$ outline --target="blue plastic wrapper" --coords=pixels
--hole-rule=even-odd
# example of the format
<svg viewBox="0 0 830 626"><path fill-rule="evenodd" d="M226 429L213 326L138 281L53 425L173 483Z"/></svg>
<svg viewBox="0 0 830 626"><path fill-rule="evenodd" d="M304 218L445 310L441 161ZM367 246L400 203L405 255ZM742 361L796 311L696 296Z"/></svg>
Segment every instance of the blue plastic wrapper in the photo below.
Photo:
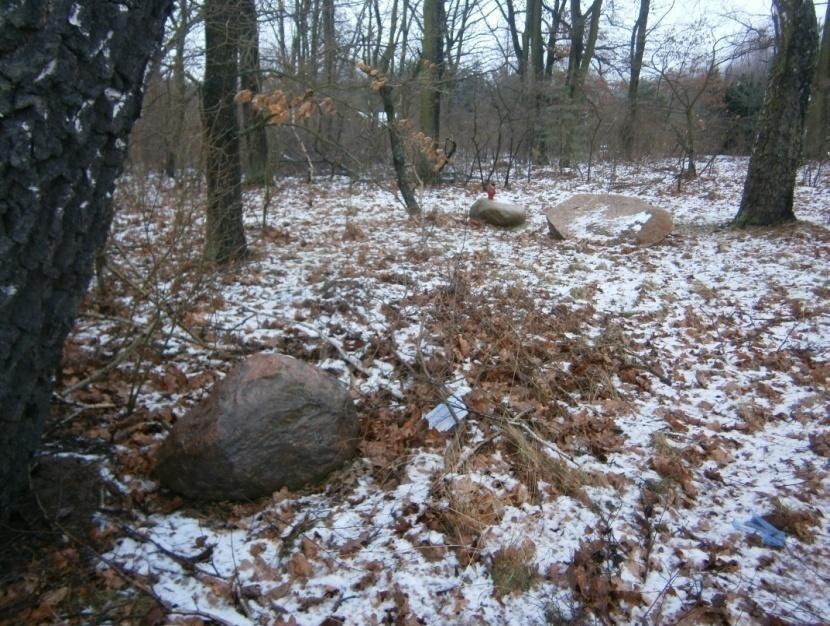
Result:
<svg viewBox="0 0 830 626"><path fill-rule="evenodd" d="M760 535L763 544L770 547L784 547L786 542L786 535L781 531L770 524L760 516L756 515L745 522L733 521L733 527L740 531L752 534Z"/></svg>

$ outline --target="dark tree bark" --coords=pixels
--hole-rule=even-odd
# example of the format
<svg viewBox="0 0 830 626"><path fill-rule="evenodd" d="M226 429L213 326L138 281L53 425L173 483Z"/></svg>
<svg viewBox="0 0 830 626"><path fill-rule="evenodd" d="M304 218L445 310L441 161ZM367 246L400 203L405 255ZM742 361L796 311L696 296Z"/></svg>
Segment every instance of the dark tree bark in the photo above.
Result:
<svg viewBox="0 0 830 626"><path fill-rule="evenodd" d="M238 0L240 28L239 57L240 87L256 94L262 91L259 46L259 38L257 14L254 0ZM248 184L264 185L270 176L268 144L266 130L266 120L256 112L250 101L241 105L246 152L246 175Z"/></svg>
<svg viewBox="0 0 830 626"><path fill-rule="evenodd" d="M525 62L526 54L519 36L517 25L515 8L512 0L505 0L504 8L501 3L497 1L499 8L506 20L514 51L517 58L517 72L519 76L524 76L526 66Z"/></svg>
<svg viewBox="0 0 830 626"><path fill-rule="evenodd" d="M542 0L528 0L527 4L526 23L524 35L524 39L525 43L523 52L525 56L524 67L530 70L535 80L541 80L544 76L544 58L543 53L545 44L542 38Z"/></svg>
<svg viewBox="0 0 830 626"><path fill-rule="evenodd" d="M237 40L238 8L235 0L205 0L203 7L205 26L205 69L203 89L203 110L206 144L207 201L207 218L204 256L209 262L224 263L240 259L246 254L246 243L242 217L240 152L235 99L237 91Z"/></svg>
<svg viewBox="0 0 830 626"><path fill-rule="evenodd" d="M812 90L811 102L807 113L805 144L805 153L807 157L813 159L826 158L830 145L830 2L826 9L816 73Z"/></svg>
<svg viewBox="0 0 830 626"><path fill-rule="evenodd" d="M776 0L776 6L781 36L777 53L772 66L764 104L759 117L758 132L751 156L740 208L733 224L740 227L751 225L770 225L795 220L792 208L796 175L802 156L803 133L812 80L814 76L818 44L818 28L812 0Z"/></svg>
<svg viewBox="0 0 830 626"><path fill-rule="evenodd" d="M185 45L187 35L192 25L190 11L191 7L190 0L179 0L178 5L174 31L172 35L172 46L173 54L171 79L168 85L171 113L169 123L169 131L164 138L166 155L165 162L165 172L168 177L175 178L182 166L181 159L182 144L188 100L187 89L187 82L185 74Z"/></svg>
<svg viewBox="0 0 830 626"><path fill-rule="evenodd" d="M386 83L379 91L384 108L392 155L393 164L399 189L410 217L420 217L421 210L416 198L413 187L408 174L404 145L397 123L394 101L394 89Z"/></svg>
<svg viewBox="0 0 830 626"><path fill-rule="evenodd" d="M398 5L398 0L393 0L388 41L384 51L379 60L381 74L376 74L372 77L380 84L378 91L382 101L386 118L386 124L389 137L393 163L397 181L407 212L410 217L416 218L420 216L421 210L414 193L414 190L407 171L407 165L403 140L401 136L396 113L394 88L389 84L389 79L386 75L390 68L395 46L395 36L397 27ZM373 76L370 70L369 75Z"/></svg>
<svg viewBox="0 0 830 626"><path fill-rule="evenodd" d="M322 18L324 54L324 79L326 86L330 89L334 86L336 77L336 64L337 42L335 23L335 4L334 0L323 0L322 13Z"/></svg>
<svg viewBox="0 0 830 626"><path fill-rule="evenodd" d="M420 127L422 132L432 138L434 150L438 148L440 130L441 96L440 82L443 76L444 66L444 55L445 15L444 0L424 0L423 11L423 46L421 75L425 78L421 92L420 109ZM434 183L436 179L432 161L423 156L418 163L418 173L422 181L428 184Z"/></svg>
<svg viewBox="0 0 830 626"><path fill-rule="evenodd" d="M555 0L553 7L547 7L550 14L550 21L548 37L546 48L547 52L544 73L547 80L552 79L553 68L556 61L556 45L557 37L562 20L566 0Z"/></svg>
<svg viewBox="0 0 830 626"><path fill-rule="evenodd" d="M24 483L29 460L38 445L49 406L54 372L60 361L62 346L92 274L94 256L104 245L112 216L111 193L126 154L126 139L140 110L142 82L146 65L157 47L172 1L149 0L127 4L89 0L25 0L2 5L0 14L0 296L0 518L7 517L15 494Z"/></svg>
<svg viewBox="0 0 830 626"><path fill-rule="evenodd" d="M622 147L625 158L629 161L633 159L635 152L635 142L638 114L639 85L646 40L648 18L650 7L650 0L640 0L640 7L638 17L632 30L629 53L630 65L630 75L627 96L627 113L622 128Z"/></svg>
<svg viewBox="0 0 830 626"><path fill-rule="evenodd" d="M579 113L583 105L584 85L592 61L597 40L603 0L594 0L586 12L582 13L580 0L571 0L571 45L566 82L566 94L568 101L561 125L562 131L562 153L560 159L560 167L569 167L576 154L576 133Z"/></svg>

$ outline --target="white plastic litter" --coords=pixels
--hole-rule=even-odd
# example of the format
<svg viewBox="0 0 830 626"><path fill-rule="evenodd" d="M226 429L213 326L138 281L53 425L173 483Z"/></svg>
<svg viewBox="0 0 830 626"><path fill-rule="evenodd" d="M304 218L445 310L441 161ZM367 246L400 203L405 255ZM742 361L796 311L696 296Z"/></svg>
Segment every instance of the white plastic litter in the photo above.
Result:
<svg viewBox="0 0 830 626"><path fill-rule="evenodd" d="M439 404L423 417L428 421L430 427L436 430L443 432L450 430L460 421L464 419L468 413L466 406L459 395L453 394L448 397L446 401Z"/></svg>

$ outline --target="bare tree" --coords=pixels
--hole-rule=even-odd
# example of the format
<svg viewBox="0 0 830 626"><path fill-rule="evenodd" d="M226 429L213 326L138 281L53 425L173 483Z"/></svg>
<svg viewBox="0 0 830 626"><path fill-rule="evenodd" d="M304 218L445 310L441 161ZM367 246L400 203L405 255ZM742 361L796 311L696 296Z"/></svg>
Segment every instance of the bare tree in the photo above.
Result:
<svg viewBox="0 0 830 626"><path fill-rule="evenodd" d="M224 263L242 258L246 252L246 242L242 219L241 174L238 126L234 99L237 92L238 65L237 61L238 35L236 28L239 8L237 0L205 0L203 7L205 26L205 71L203 87L203 110L206 144L207 216L204 255L209 262Z"/></svg>
<svg viewBox="0 0 830 626"><path fill-rule="evenodd" d="M239 87L256 94L262 91L259 44L259 30L255 0L238 0L239 6L240 37L239 42ZM245 148L246 179L249 184L264 184L270 177L268 145L265 120L255 112L250 101L241 104Z"/></svg>
<svg viewBox="0 0 830 626"><path fill-rule="evenodd" d="M635 152L635 142L638 112L638 103L640 76L643 64L643 60L646 42L647 29L650 6L650 0L640 0L640 6L637 19L632 30L629 51L630 73L627 94L627 107L626 116L622 128L622 142L623 154L627 160L632 160Z"/></svg>
<svg viewBox="0 0 830 626"><path fill-rule="evenodd" d="M668 86L674 102L679 105L681 121L676 131L677 139L683 150L685 168L681 173L682 177L693 178L697 176L696 161L697 157L696 140L696 130L698 126L698 106L719 74L720 66L743 53L728 36L714 36L714 30L703 19L683 29L670 32L662 41L652 57L650 66L659 73L662 82Z"/></svg>
<svg viewBox="0 0 830 626"><path fill-rule="evenodd" d="M170 178L175 177L177 172L181 167L181 158L180 154L182 145L186 114L189 100L185 63L185 50L187 37L193 25L192 4L190 0L181 0L177 4L177 9L174 14L174 30L171 38L173 52L171 84L171 97L172 113L170 122L172 127L166 137L166 148L165 171Z"/></svg>
<svg viewBox="0 0 830 626"><path fill-rule="evenodd" d="M388 40L384 51L379 60L379 69L363 64L360 68L372 79L372 87L379 95L383 104L392 155L393 164L399 189L408 214L412 217L420 216L421 210L414 193L414 189L408 173L405 147L396 113L395 96L395 89L388 74L395 48L395 39L397 27L398 5L398 0L393 0Z"/></svg>
<svg viewBox="0 0 830 626"><path fill-rule="evenodd" d="M583 14L580 0L571 0L571 25L570 40L571 44L566 81L566 100L561 127L562 131L562 147L559 166L568 167L575 156L575 136L579 113L583 105L584 89L585 82L593 57L597 40L603 0L594 0L588 9Z"/></svg>
<svg viewBox="0 0 830 626"><path fill-rule="evenodd" d="M759 127L750 162L739 211L732 223L737 226L768 225L794 220L793 197L797 171L802 155L804 123L808 105L811 85L815 72L818 43L818 31L813 0L776 0L774 5L778 27L778 45L759 121Z"/></svg>
<svg viewBox="0 0 830 626"><path fill-rule="evenodd" d="M830 144L830 2L828 2L826 9L816 73L812 90L812 95L806 123L805 153L808 158L816 159L826 157Z"/></svg>
<svg viewBox="0 0 830 626"><path fill-rule="evenodd" d="M506 22L517 64L516 69L518 74L523 77L526 72L526 63L527 59L526 54L526 42L521 40L517 24L517 18L516 11L513 0L496 0L499 9Z"/></svg>
<svg viewBox="0 0 830 626"><path fill-rule="evenodd" d="M528 0L527 5L524 54L526 56L525 67L529 68L535 81L544 79L544 53L545 43L542 36L542 9L543 5L542 0Z"/></svg>
<svg viewBox="0 0 830 626"><path fill-rule="evenodd" d="M441 103L441 82L444 72L444 41L446 16L445 15L444 0L423 0L423 43L421 75L422 83L420 106L420 130L432 139L434 151L438 148L440 129ZM418 174L422 181L430 184L436 180L436 174L431 162L425 158L418 160Z"/></svg>

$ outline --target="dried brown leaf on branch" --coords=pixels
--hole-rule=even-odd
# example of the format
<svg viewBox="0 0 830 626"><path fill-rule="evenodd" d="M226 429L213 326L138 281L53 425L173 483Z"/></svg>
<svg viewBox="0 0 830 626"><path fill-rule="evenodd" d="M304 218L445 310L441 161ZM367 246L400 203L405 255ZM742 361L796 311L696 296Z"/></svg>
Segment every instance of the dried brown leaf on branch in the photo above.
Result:
<svg viewBox="0 0 830 626"><path fill-rule="evenodd" d="M251 102L254 98L254 92L248 89L245 89L238 92L235 97L234 101L239 104L245 104Z"/></svg>

